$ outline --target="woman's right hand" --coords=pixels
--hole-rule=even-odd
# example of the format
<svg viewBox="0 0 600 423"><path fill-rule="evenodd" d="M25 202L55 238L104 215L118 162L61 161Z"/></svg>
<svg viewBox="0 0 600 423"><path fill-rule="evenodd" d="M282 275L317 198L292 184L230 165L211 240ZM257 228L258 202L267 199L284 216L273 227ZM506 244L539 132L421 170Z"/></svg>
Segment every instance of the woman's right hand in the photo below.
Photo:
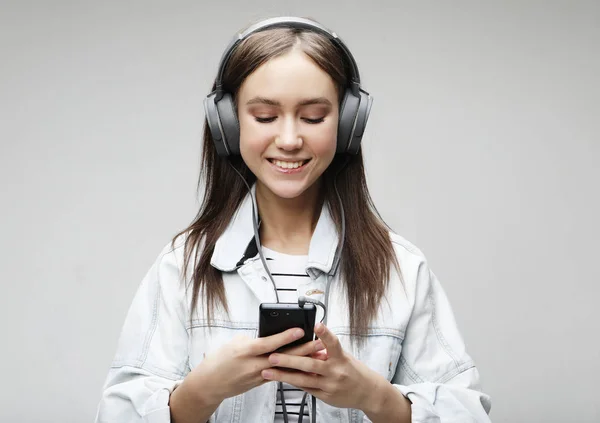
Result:
<svg viewBox="0 0 600 423"><path fill-rule="evenodd" d="M253 339L245 336L237 336L216 351L206 356L204 360L189 374L189 382L193 384L204 403L216 406L227 398L238 395L267 382L261 375L262 371L273 366L268 360L268 354L300 338L304 335L303 329L295 328L267 337ZM300 356L316 356L324 347L320 340L316 340L289 349L285 353Z"/></svg>

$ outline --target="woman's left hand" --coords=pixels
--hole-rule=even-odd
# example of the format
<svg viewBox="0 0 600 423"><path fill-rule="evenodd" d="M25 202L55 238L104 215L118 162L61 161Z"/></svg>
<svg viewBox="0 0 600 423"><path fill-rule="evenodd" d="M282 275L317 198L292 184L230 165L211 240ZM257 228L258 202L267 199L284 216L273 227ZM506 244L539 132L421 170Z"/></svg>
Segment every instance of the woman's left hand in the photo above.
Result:
<svg viewBox="0 0 600 423"><path fill-rule="evenodd" d="M265 370L261 373L264 379L284 382L300 388L319 399L335 407L362 409L370 403L372 398L376 398L383 382L388 381L351 355L344 352L338 339L325 325L318 323L315 328L315 332L324 344L327 352L326 357L315 358L290 355L282 353L274 353L269 356L270 363L277 367Z"/></svg>

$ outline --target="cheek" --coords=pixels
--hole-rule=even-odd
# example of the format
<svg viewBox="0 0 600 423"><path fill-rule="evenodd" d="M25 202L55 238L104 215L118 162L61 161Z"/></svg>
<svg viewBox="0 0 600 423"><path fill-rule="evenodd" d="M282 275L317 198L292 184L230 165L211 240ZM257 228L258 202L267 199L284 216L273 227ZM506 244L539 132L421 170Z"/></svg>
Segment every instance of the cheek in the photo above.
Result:
<svg viewBox="0 0 600 423"><path fill-rule="evenodd" d="M315 128L314 132L311 137L314 141L312 148L317 155L324 158L332 158L335 154L337 146L337 125L330 125L319 128Z"/></svg>
<svg viewBox="0 0 600 423"><path fill-rule="evenodd" d="M253 119L242 118L240 121L240 149L243 159L249 158L249 160L251 155L254 156L263 152L268 145L271 135L264 127L260 127Z"/></svg>

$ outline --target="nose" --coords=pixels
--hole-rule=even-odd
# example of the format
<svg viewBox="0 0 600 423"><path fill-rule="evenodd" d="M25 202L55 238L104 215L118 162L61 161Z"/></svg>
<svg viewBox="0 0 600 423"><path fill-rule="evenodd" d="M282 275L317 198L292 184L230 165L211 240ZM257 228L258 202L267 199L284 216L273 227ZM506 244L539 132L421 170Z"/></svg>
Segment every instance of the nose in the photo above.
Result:
<svg viewBox="0 0 600 423"><path fill-rule="evenodd" d="M296 123L290 119L285 122L282 126L279 136L277 136L275 140L275 144L277 147L287 151L291 151L300 149L303 143L302 139L299 134L296 127Z"/></svg>

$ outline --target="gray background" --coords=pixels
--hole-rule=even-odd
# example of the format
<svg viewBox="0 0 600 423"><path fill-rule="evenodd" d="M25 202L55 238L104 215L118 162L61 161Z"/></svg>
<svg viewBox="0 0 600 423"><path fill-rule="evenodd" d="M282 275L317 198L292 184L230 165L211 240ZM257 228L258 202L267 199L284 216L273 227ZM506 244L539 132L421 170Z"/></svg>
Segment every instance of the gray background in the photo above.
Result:
<svg viewBox="0 0 600 423"><path fill-rule="evenodd" d="M599 269L598 265L600 154L600 6L598 2L397 2L319 1L283 2L262 0L249 2L109 2L25 1L3 2L0 7L0 190L1 346L0 422L91 422L125 314L139 282L167 240L191 220L199 204L195 193L203 116L202 99L208 92L221 52L236 30L257 19L282 14L312 16L339 33L355 53L366 87L376 98L364 142L369 182L376 203L391 227L423 249L449 295L469 349L480 367L485 388L493 397L492 419L496 422L600 422Z"/></svg>

